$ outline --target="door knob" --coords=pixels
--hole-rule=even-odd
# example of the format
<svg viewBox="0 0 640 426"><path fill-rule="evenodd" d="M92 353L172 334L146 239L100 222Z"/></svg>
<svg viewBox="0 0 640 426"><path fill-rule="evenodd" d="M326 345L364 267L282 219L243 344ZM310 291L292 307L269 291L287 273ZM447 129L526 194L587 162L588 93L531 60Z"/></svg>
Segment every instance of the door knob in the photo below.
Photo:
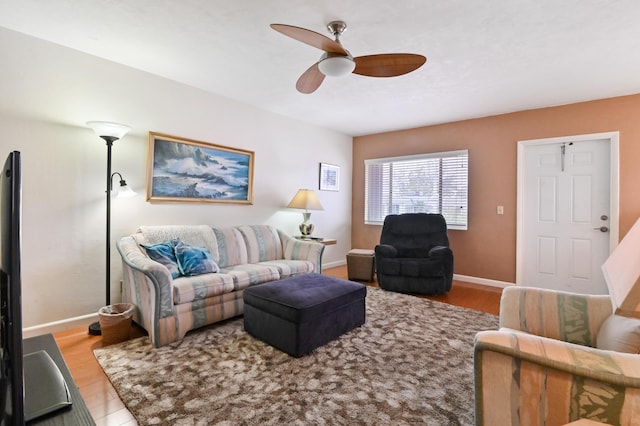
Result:
<svg viewBox="0 0 640 426"><path fill-rule="evenodd" d="M603 226L599 227L593 229L595 230L599 230L604 233L609 231L609 228L606 226Z"/></svg>

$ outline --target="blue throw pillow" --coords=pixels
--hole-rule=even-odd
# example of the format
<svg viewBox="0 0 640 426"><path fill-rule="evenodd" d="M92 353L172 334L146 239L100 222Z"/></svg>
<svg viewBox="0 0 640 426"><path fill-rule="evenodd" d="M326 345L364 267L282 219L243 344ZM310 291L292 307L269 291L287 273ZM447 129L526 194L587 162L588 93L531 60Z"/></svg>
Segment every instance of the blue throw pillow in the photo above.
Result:
<svg viewBox="0 0 640 426"><path fill-rule="evenodd" d="M174 248L175 255L178 263L179 272L183 275L198 275L208 273L214 273L219 271L219 267L212 258L211 253L205 248L193 247L181 241L179 241Z"/></svg>
<svg viewBox="0 0 640 426"><path fill-rule="evenodd" d="M179 242L178 238L171 241L150 245L141 245L146 251L147 255L153 260L158 262L165 266L169 271L174 279L180 275L178 264L175 254L174 247Z"/></svg>

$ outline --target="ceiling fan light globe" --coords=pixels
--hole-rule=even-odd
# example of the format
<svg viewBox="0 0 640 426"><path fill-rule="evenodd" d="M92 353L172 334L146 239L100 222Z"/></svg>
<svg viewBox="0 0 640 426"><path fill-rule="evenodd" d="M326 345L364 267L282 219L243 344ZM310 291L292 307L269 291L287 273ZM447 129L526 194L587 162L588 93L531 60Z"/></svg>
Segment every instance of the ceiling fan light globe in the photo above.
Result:
<svg viewBox="0 0 640 426"><path fill-rule="evenodd" d="M341 77L350 74L354 71L356 65L354 61L350 58L345 56L334 56L332 57L328 57L323 59L318 63L318 67L321 73L327 76L334 77Z"/></svg>

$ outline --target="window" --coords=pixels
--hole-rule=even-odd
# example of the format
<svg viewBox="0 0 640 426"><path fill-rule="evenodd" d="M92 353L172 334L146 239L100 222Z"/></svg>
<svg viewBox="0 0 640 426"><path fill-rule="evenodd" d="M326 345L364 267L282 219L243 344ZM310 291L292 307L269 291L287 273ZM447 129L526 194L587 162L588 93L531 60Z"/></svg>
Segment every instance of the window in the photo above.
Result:
<svg viewBox="0 0 640 426"><path fill-rule="evenodd" d="M441 213L445 218L449 229L467 229L468 203L468 150L455 151L397 157L365 160L365 224L382 224L386 215L418 212L431 213Z"/></svg>

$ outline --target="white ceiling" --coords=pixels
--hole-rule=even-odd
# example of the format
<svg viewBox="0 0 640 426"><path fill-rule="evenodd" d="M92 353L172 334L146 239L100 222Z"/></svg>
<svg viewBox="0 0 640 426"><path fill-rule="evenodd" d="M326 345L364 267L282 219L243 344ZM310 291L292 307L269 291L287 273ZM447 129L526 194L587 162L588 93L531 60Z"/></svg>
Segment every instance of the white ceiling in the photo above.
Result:
<svg viewBox="0 0 640 426"><path fill-rule="evenodd" d="M640 93L640 1L634 0L396 0L312 0L302 1L280 0L96 0L0 1L0 26L43 39L271 111L355 136L628 94ZM294 89L297 78L321 56L321 51L275 32L268 24L281 23L304 27L326 35L325 24L337 18L346 21L349 27L340 40L354 56L381 53L418 53L429 58L425 66L405 76L382 79L352 75L337 79L327 78L317 92L305 96Z"/></svg>

